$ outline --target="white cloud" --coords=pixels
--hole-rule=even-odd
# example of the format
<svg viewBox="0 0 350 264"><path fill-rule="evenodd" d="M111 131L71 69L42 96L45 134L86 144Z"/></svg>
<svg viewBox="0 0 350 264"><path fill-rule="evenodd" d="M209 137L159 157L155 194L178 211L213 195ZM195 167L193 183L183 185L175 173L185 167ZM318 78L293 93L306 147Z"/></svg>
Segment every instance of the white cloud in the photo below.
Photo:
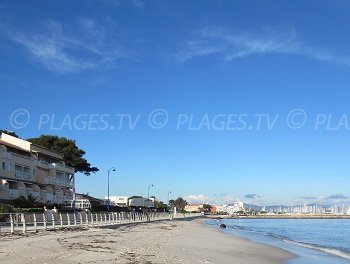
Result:
<svg viewBox="0 0 350 264"><path fill-rule="evenodd" d="M219 204L230 204L235 202L239 200L235 198L225 194L217 194L219 195L214 194L213 197L207 196L203 194L197 194L199 195L192 194L184 197L185 200L190 203L200 203Z"/></svg>
<svg viewBox="0 0 350 264"><path fill-rule="evenodd" d="M226 61L230 61L241 58L254 55L282 54L289 55L297 55L306 56L316 60L345 65L350 67L350 58L337 56L320 48L312 47L305 44L298 39L295 30L283 31L284 32L270 31L255 33L230 32L222 29L215 29L204 29L193 39L186 42L180 52L176 55L177 59L184 62L198 57L215 55Z"/></svg>
<svg viewBox="0 0 350 264"><path fill-rule="evenodd" d="M45 66L50 70L55 72L64 73L75 72L95 68L106 62L111 62L120 57L124 56L120 49L108 44L108 42L105 38L105 30L93 20L85 19L81 19L79 22L78 32L74 35L65 33L61 24L51 21L47 24L43 33L26 33L20 32L10 36L15 42L21 45L39 62Z"/></svg>
<svg viewBox="0 0 350 264"><path fill-rule="evenodd" d="M263 197L257 194L247 194L246 193L245 198L252 199L260 199Z"/></svg>
<svg viewBox="0 0 350 264"><path fill-rule="evenodd" d="M209 199L211 199L203 194L200 194L196 195L192 194L192 195L185 196L184 199L189 202L191 203L195 203L208 202Z"/></svg>

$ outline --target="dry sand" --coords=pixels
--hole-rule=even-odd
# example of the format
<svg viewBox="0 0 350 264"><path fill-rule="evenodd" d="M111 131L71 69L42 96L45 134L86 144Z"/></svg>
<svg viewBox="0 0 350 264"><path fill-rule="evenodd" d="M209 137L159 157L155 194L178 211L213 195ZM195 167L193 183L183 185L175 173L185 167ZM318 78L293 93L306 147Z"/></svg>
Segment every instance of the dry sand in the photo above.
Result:
<svg viewBox="0 0 350 264"><path fill-rule="evenodd" d="M204 226L201 220L192 221L168 221L104 228L91 228L87 230L72 230L43 232L26 236L0 237L0 264L35 263L48 263L52 264L59 263L149 263L208 263L265 264L283 263L286 259L294 257L291 253L280 249L224 234L218 230Z"/></svg>

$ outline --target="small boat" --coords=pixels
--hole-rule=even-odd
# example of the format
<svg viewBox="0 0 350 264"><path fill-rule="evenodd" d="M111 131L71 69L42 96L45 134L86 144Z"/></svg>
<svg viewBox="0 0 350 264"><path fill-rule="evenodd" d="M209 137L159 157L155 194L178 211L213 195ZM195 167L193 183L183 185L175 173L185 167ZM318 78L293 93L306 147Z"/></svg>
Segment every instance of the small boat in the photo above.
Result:
<svg viewBox="0 0 350 264"><path fill-rule="evenodd" d="M227 225L223 224L218 225L221 227L219 228L226 228L226 226Z"/></svg>

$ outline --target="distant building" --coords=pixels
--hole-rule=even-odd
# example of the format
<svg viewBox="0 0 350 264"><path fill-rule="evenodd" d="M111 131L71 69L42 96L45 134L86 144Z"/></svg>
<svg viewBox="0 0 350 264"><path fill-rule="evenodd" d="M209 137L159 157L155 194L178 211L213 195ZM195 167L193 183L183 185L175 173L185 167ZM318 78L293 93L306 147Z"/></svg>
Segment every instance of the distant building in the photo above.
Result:
<svg viewBox="0 0 350 264"><path fill-rule="evenodd" d="M184 209L186 210L184 211L191 212L200 212L204 211L204 204L202 203L198 204L190 204L186 205Z"/></svg>
<svg viewBox="0 0 350 264"><path fill-rule="evenodd" d="M217 212L220 213L225 213L231 215L235 214L242 211L245 211L244 203L239 201L232 204L225 205L221 206L217 206Z"/></svg>
<svg viewBox="0 0 350 264"><path fill-rule="evenodd" d="M122 207L127 207L128 205L128 197L126 196L110 196L109 198L111 206L112 205L114 205ZM107 201L108 203L108 198L106 195L105 198Z"/></svg>
<svg viewBox="0 0 350 264"><path fill-rule="evenodd" d="M145 207L150 208L154 207L154 198L132 198L134 199L129 199L128 204L132 207Z"/></svg>
<svg viewBox="0 0 350 264"><path fill-rule="evenodd" d="M217 213L217 206L213 205L214 206L211 206L210 212L214 214Z"/></svg>
<svg viewBox="0 0 350 264"><path fill-rule="evenodd" d="M96 206L103 206L105 203L105 201L101 199L96 198L85 194L76 194L76 196L75 207L78 209L91 209L92 206L98 207ZM72 207L74 206L74 201L70 201L69 206Z"/></svg>
<svg viewBox="0 0 350 264"><path fill-rule="evenodd" d="M75 171L74 168L65 165L62 154L55 152L43 147L7 134L0 132L0 202L9 202L21 196L26 196L31 195L37 199L37 201L46 204L59 204L64 203L73 199L73 179Z"/></svg>

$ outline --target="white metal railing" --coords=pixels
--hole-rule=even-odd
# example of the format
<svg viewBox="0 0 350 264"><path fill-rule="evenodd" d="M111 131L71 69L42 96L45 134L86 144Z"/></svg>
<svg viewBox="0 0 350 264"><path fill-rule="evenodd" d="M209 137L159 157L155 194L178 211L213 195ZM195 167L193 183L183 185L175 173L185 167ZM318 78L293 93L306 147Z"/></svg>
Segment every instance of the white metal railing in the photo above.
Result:
<svg viewBox="0 0 350 264"><path fill-rule="evenodd" d="M25 179L29 179L29 181L32 177L32 174L29 172L23 172L23 178Z"/></svg>
<svg viewBox="0 0 350 264"><path fill-rule="evenodd" d="M45 182L48 184L56 184L56 179L53 177L45 177Z"/></svg>
<svg viewBox="0 0 350 264"><path fill-rule="evenodd" d="M62 228L77 227L88 227L110 225L118 225L132 223L142 223L155 221L170 220L181 218L192 218L201 216L201 214L183 214L173 215L173 213L165 213L151 212L147 213L125 212L118 212L109 213L105 212L95 213L86 212L66 213L47 212L43 213L17 213L13 214L9 213L5 214L0 214L0 232L7 234L19 233L36 232L40 230L53 230Z"/></svg>
<svg viewBox="0 0 350 264"><path fill-rule="evenodd" d="M62 186L66 186L67 184L65 179L60 178L56 178L56 184Z"/></svg>
<svg viewBox="0 0 350 264"><path fill-rule="evenodd" d="M65 168L68 169L73 170L75 169L71 167L64 164L58 163L53 163L51 164L55 167Z"/></svg>
<svg viewBox="0 0 350 264"><path fill-rule="evenodd" d="M25 159L30 160L34 160L32 158L24 155L19 154L12 152L11 151L11 155L13 155L13 156Z"/></svg>
<svg viewBox="0 0 350 264"><path fill-rule="evenodd" d="M9 189L9 198L17 198L21 195L19 195L19 190L17 189Z"/></svg>
<svg viewBox="0 0 350 264"><path fill-rule="evenodd" d="M38 166L40 167L47 168L49 164L48 162L41 160L38 161Z"/></svg>

